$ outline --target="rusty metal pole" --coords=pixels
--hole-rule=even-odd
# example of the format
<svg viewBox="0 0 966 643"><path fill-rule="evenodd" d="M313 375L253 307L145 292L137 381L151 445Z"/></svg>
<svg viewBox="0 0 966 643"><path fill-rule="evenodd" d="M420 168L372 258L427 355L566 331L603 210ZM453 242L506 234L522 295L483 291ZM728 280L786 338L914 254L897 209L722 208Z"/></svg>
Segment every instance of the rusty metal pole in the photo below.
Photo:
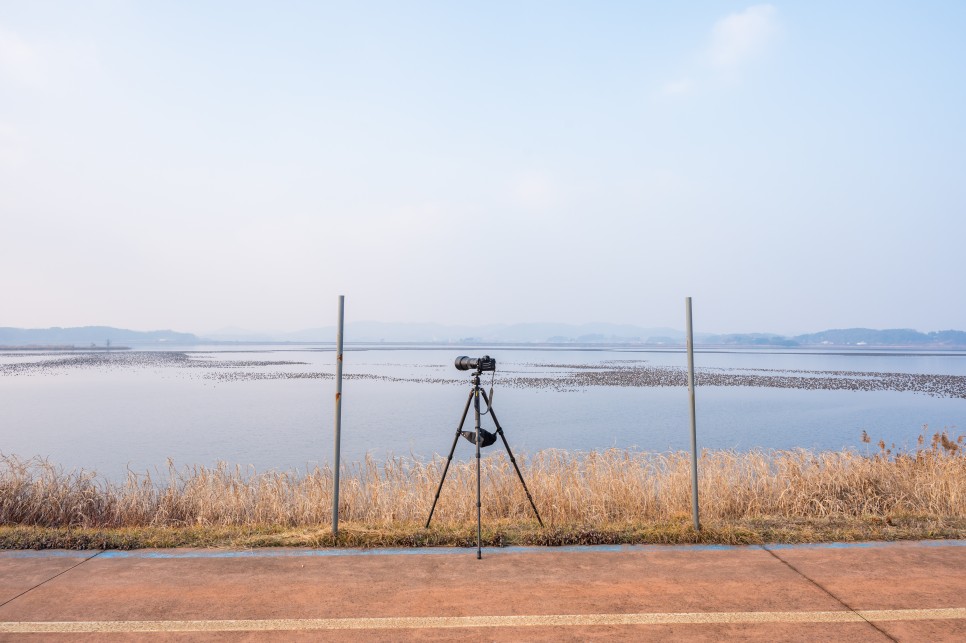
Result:
<svg viewBox="0 0 966 643"><path fill-rule="evenodd" d="M695 396L695 384L693 350L692 305L691 297L686 297L687 356L688 360L688 386L690 403L691 455L692 514L695 531L700 531L698 495L698 479L697 454Z"/></svg>
<svg viewBox="0 0 966 643"><path fill-rule="evenodd" d="M340 466L341 416L342 386L343 345L344 309L344 296L340 295L338 301L338 315L336 347L336 376L334 442L334 475L332 521L332 532L334 537L338 538L339 496Z"/></svg>

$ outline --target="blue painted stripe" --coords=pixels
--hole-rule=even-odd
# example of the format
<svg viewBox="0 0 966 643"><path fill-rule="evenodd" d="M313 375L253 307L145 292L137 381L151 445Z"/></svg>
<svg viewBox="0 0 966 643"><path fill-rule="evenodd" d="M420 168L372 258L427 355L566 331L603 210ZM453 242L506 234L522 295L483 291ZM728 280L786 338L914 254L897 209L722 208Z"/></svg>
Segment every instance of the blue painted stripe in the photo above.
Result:
<svg viewBox="0 0 966 643"><path fill-rule="evenodd" d="M920 545L928 547L947 546L966 546L966 540L928 540L926 541L918 541Z"/></svg>
<svg viewBox="0 0 966 643"><path fill-rule="evenodd" d="M332 557L370 555L443 555L471 551L467 549L445 548L401 548L397 549L264 549L242 550L129 550L122 551L114 550L104 552L99 558L141 558L164 559L217 558L267 558Z"/></svg>
<svg viewBox="0 0 966 643"><path fill-rule="evenodd" d="M98 554L101 550L0 550L0 559L7 558L57 558L78 559L89 558Z"/></svg>
<svg viewBox="0 0 966 643"><path fill-rule="evenodd" d="M235 551L217 550L131 550L123 551L115 550L103 552L98 558L247 558L270 557L312 557L426 555L465 555L473 552L476 547L428 547L424 548L323 549L263 549ZM486 555L557 553L641 552L671 550L701 551L742 549L747 547L720 545L599 545L595 546L564 546L556 547L516 546L497 548L483 548Z"/></svg>
<svg viewBox="0 0 966 643"><path fill-rule="evenodd" d="M476 548L442 547L421 548L333 549L296 549L274 548L242 550L198 549L144 550L110 550L101 552L97 557L103 559L205 559L372 556L468 555ZM647 552L678 551L683 552L712 551L822 549L870 549L896 547L966 547L966 540L929 540L925 541L850 542L752 545L608 545L543 547L537 546L516 546L500 548L483 548L486 555L556 553ZM99 554L96 550L79 551L63 550L9 550L0 552L0 558L86 558Z"/></svg>
<svg viewBox="0 0 966 643"><path fill-rule="evenodd" d="M903 546L936 547L959 547L966 546L966 540L927 540L923 541L878 541L856 542L811 543L801 544L770 544L763 546L767 549L772 550L805 549L848 549L861 548L873 549Z"/></svg>

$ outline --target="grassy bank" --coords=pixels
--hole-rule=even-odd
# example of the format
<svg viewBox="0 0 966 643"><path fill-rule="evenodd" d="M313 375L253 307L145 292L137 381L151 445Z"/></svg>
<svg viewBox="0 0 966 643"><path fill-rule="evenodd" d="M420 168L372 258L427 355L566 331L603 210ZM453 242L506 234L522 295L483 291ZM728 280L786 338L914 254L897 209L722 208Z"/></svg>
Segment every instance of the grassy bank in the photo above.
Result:
<svg viewBox="0 0 966 643"><path fill-rule="evenodd" d="M882 444L873 452L751 451L706 451L701 455L699 487L703 530L694 532L690 519L689 454L615 450L584 452L545 451L518 461L546 526L538 526L509 459L498 451L483 460L483 524L486 544L718 543L803 542L807 541L966 537L966 457L963 440L944 433L921 437L918 449L898 453ZM124 548L186 546L398 546L469 545L475 542L475 462L452 464L430 529L423 529L445 461L420 462L400 457L379 463L369 460L346 467L341 477L340 540L335 544L330 533L332 472L324 467L308 472L259 472L238 466L170 468L162 477L130 474L124 482L110 482L89 471L69 471L43 460L0 456L0 548Z"/></svg>

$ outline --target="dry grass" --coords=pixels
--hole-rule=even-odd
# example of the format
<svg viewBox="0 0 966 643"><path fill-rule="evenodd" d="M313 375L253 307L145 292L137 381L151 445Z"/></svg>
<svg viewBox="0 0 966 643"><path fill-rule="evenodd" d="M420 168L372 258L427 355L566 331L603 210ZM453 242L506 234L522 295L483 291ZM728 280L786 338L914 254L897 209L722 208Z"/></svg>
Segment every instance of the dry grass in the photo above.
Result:
<svg viewBox="0 0 966 643"><path fill-rule="evenodd" d="M927 440L924 434L916 451L898 452L881 444L876 453L791 451L705 451L699 460L702 532L690 528L690 458L685 452L663 454L618 450L587 452L546 451L518 461L546 526L539 529L509 459L499 451L483 460L483 519L489 544L555 544L605 542L744 542L917 537L963 537L966 533L966 435L954 440L944 431ZM330 545L332 470L323 467L306 473L256 471L238 466L170 468L163 479L130 473L124 482L110 482L89 471L67 471L44 460L0 455L0 547L106 547L169 546L189 544ZM371 459L346 467L341 478L340 545L467 545L475 534L475 462L452 464L430 530L423 529L445 461L421 462L397 457L379 464Z"/></svg>

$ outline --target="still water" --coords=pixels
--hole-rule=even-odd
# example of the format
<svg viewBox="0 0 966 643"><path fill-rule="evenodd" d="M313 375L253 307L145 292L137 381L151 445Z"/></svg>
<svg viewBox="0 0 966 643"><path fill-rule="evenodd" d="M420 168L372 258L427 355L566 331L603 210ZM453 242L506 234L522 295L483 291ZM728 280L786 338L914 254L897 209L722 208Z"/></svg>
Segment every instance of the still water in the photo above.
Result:
<svg viewBox="0 0 966 643"><path fill-rule="evenodd" d="M111 477L165 467L169 457L176 465L230 462L266 469L302 469L331 461L333 446L334 353L331 347L296 346L234 347L215 346L153 351L117 351L93 353L0 352L0 454L45 457L68 468L89 468ZM515 454L551 449L587 450L614 447L664 451L689 448L688 396L683 377L687 357L681 352L620 349L529 349L469 347L371 347L347 348L344 363L342 461L391 455L425 458L448 452L470 389L470 373L455 370L452 359L461 354L496 356L494 409ZM755 448L867 449L859 438L864 429L875 439L912 447L923 427L966 434L966 353L751 351L697 352L699 383L696 392L699 447L744 450ZM471 459L474 446L461 439L455 457ZM494 430L490 417L484 417L483 428ZM487 372L483 382L488 391L491 379Z"/></svg>

